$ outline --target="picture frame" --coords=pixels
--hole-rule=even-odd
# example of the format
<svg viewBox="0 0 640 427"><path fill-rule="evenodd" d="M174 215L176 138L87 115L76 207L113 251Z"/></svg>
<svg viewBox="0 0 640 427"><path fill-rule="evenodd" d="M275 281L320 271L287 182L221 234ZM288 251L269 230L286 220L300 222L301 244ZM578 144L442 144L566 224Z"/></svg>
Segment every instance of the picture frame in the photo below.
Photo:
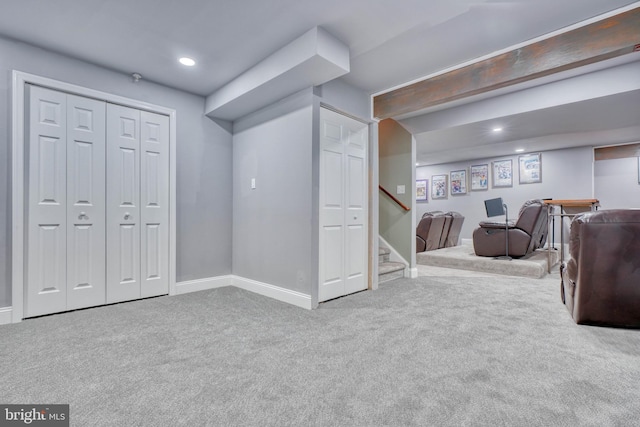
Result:
<svg viewBox="0 0 640 427"><path fill-rule="evenodd" d="M536 153L534 154L530 154L519 156L519 184L524 184L539 183L542 181L541 172L541 153Z"/></svg>
<svg viewBox="0 0 640 427"><path fill-rule="evenodd" d="M637 158L638 162L638 184L640 184L640 156Z"/></svg>
<svg viewBox="0 0 640 427"><path fill-rule="evenodd" d="M483 191L488 190L488 185L489 169L488 164L482 164L478 165L472 165L470 169L471 181L471 191Z"/></svg>
<svg viewBox="0 0 640 427"><path fill-rule="evenodd" d="M431 196L432 200L439 199L447 199L448 195L448 175L444 174L442 175L433 175L431 181L432 179L431 190Z"/></svg>
<svg viewBox="0 0 640 427"><path fill-rule="evenodd" d="M462 195L467 193L467 169L462 170L450 171L450 189L451 195Z"/></svg>
<svg viewBox="0 0 640 427"><path fill-rule="evenodd" d="M428 181L427 179L423 179L421 180L416 180L416 200L419 201L428 202Z"/></svg>
<svg viewBox="0 0 640 427"><path fill-rule="evenodd" d="M513 187L513 167L512 160L510 159L508 160L501 160L492 162L492 170L493 168L492 177L492 188L507 187Z"/></svg>

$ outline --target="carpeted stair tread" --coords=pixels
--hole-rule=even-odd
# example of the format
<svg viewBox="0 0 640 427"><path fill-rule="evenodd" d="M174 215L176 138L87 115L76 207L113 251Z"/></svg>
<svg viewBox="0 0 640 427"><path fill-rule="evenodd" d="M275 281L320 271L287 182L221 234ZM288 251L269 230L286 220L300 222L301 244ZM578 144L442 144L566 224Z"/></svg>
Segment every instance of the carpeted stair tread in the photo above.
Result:
<svg viewBox="0 0 640 427"><path fill-rule="evenodd" d="M393 272L400 270L404 270L405 266L405 264L397 262L393 262L387 261L389 262L380 263L379 266L379 273L380 275Z"/></svg>

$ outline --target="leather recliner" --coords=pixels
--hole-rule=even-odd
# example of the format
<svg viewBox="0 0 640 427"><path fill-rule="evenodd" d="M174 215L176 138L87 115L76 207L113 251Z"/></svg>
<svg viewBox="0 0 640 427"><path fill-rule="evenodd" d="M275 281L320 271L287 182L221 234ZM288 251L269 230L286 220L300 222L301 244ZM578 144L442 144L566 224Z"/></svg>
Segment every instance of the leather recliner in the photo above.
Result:
<svg viewBox="0 0 640 427"><path fill-rule="evenodd" d="M460 235L463 224L465 218L459 213L454 211L450 211L445 214L452 218L448 231L445 243L443 247L450 247L457 246L460 239Z"/></svg>
<svg viewBox="0 0 640 427"><path fill-rule="evenodd" d="M537 249L543 247L546 241L548 209L542 200L535 199L526 201L521 208L516 222L509 221L508 230L509 236L509 256L517 258L525 256ZM491 222L480 222L479 227L473 231L473 242L475 254L479 256L495 257L505 255L505 234L506 230L505 223Z"/></svg>
<svg viewBox="0 0 640 427"><path fill-rule="evenodd" d="M562 300L575 322L581 324L601 325L627 327L640 327L640 209L619 209L585 213L575 216L571 224L569 243L570 260L561 266L561 294Z"/></svg>
<svg viewBox="0 0 640 427"><path fill-rule="evenodd" d="M443 248L446 246L446 242L449 234L450 228L452 224L452 216L448 213L441 213L438 215L444 216L445 220L444 221L443 227L440 239L438 246L438 248Z"/></svg>
<svg viewBox="0 0 640 427"><path fill-rule="evenodd" d="M421 252L438 249L439 247L445 221L445 217L442 212L437 211L435 212L428 212L423 215L416 229L416 252Z"/></svg>

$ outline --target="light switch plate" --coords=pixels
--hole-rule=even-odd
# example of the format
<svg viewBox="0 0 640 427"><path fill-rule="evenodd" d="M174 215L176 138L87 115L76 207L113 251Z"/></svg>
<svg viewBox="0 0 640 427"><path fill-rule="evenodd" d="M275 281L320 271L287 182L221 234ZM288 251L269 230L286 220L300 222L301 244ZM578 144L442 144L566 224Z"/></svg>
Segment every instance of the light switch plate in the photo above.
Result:
<svg viewBox="0 0 640 427"><path fill-rule="evenodd" d="M398 185L397 188L397 194L405 194L405 185Z"/></svg>
<svg viewBox="0 0 640 427"><path fill-rule="evenodd" d="M251 178L251 189L256 189L256 180L255 178Z"/></svg>

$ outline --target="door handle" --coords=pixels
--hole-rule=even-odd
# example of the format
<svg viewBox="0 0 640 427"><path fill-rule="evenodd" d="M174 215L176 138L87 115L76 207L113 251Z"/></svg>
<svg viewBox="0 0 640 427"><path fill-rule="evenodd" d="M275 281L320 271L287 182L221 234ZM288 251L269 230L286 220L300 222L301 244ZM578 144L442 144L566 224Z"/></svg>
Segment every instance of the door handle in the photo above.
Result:
<svg viewBox="0 0 640 427"><path fill-rule="evenodd" d="M87 220L89 219L88 215L84 212L81 212L78 217L79 220L83 220L83 219Z"/></svg>
<svg viewBox="0 0 640 427"><path fill-rule="evenodd" d="M124 219L127 220L131 219L131 214L127 212L126 214L125 212Z"/></svg>

